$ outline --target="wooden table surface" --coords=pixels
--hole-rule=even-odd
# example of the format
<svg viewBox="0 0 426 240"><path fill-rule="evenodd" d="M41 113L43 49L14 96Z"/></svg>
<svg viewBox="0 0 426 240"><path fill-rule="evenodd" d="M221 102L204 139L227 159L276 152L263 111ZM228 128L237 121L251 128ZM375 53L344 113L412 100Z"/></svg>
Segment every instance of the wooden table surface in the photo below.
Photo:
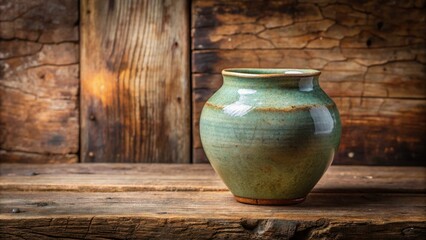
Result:
<svg viewBox="0 0 426 240"><path fill-rule="evenodd" d="M332 166L304 203L292 206L256 206L237 203L209 165L147 164L74 164L40 165L0 164L0 238L11 239L63 238L70 239L139 239L147 238L170 239L209 239L216 238L263 239L267 238L294 239L422 239L426 236L426 167L386 167Z"/></svg>

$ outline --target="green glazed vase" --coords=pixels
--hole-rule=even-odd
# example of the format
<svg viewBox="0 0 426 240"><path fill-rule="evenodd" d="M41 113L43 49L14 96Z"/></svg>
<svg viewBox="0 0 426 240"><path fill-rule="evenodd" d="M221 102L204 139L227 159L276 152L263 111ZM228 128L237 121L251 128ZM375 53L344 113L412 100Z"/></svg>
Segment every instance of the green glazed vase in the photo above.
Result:
<svg viewBox="0 0 426 240"><path fill-rule="evenodd" d="M237 68L222 70L224 81L222 86L206 103L203 108L200 121L200 132L202 144L208 159L215 170L239 202L253 204L282 205L302 202L323 175L331 163L339 145L341 133L341 125L339 113L335 104L320 87L318 80L321 71L306 69L274 69Z"/></svg>

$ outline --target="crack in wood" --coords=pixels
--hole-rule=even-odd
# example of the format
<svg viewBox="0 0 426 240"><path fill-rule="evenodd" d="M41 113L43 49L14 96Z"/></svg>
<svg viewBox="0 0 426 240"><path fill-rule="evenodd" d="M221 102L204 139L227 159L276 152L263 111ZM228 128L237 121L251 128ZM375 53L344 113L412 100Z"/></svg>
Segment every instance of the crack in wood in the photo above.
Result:
<svg viewBox="0 0 426 240"><path fill-rule="evenodd" d="M193 5L194 19L192 28L193 36L192 52L194 65L192 66L193 90L193 129L198 128L198 120L202 105L221 85L220 71L227 67L300 67L320 69L322 73L320 84L338 103L339 108L343 108L343 129L351 129L344 133L342 142L349 141L354 143L341 145L340 151L337 155L338 161L360 163L367 158L379 162L394 161L404 165L406 159L413 159L421 160L426 152L412 144L416 142L424 142L422 126L419 122L424 122L425 102L424 67L426 63L424 52L424 23L420 9L425 5L391 3L383 4L379 1L356 3L349 2L336 3L328 1L313 4L277 2L254 7L255 3L216 1L195 1ZM198 131L194 131L194 162L207 162L206 157L202 150ZM377 141L364 140L376 135L376 132L392 132L394 138L381 141L384 147L377 147ZM413 130L395 130L401 123L403 118L414 118L419 120L404 123ZM361 144L355 145L354 135L346 141L346 134L364 136ZM417 112L408 114L403 106L412 103ZM401 149L394 155L389 155L387 149ZM352 152L357 160L348 157L348 152ZM396 158L397 153L406 156ZM232 38L230 44L227 38ZM357 115L362 112L365 116Z"/></svg>
<svg viewBox="0 0 426 240"><path fill-rule="evenodd" d="M24 1L11 2L3 6L6 11L0 22L1 27L0 40L3 45L0 63L0 89L2 97L0 104L0 138L0 153L2 161L17 162L76 162L78 150L78 108L77 104L78 96L78 70L79 66L78 51L78 32L75 24L78 20L78 0L61 1L57 0L35 0L30 2Z"/></svg>

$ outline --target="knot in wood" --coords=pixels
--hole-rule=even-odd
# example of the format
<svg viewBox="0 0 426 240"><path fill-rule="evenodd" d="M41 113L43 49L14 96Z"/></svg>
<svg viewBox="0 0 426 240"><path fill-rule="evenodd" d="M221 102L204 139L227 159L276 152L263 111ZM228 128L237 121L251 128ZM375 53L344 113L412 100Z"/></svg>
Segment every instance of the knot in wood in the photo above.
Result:
<svg viewBox="0 0 426 240"><path fill-rule="evenodd" d="M13 208L12 211L12 213L20 213L20 209L18 208Z"/></svg>

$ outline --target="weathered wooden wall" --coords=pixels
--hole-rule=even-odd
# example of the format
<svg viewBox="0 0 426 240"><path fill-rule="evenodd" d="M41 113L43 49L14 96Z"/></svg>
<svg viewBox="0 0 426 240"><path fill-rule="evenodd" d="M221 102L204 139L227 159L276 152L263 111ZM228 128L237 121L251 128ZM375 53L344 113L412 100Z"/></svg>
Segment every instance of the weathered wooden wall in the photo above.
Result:
<svg viewBox="0 0 426 240"><path fill-rule="evenodd" d="M0 162L77 162L79 127L78 95L79 77L79 67L78 0L0 0Z"/></svg>
<svg viewBox="0 0 426 240"><path fill-rule="evenodd" d="M77 162L80 151L83 161L190 162L190 103L189 68L192 69L192 100L193 162L206 162L198 134L199 114L204 103L221 84L220 69L228 67L295 67L316 68L322 71L321 85L338 104L343 119L343 137L336 164L424 165L426 138L426 16L425 1L336 1L330 0L308 1L242 1L183 0L179 1L81 1L82 11L78 8L79 0L0 0L0 162ZM83 49L81 115L79 109L79 13L82 17ZM192 30L192 64L187 56L190 51L187 41ZM83 149L79 149L80 114L82 123L81 140ZM191 28L188 18L193 18ZM192 7L192 17L188 11Z"/></svg>
<svg viewBox="0 0 426 240"><path fill-rule="evenodd" d="M220 72L223 68L232 67L299 68L313 68L321 70L320 84L338 105L343 120L343 134L339 153L335 160L335 164L384 164L409 165L424 164L426 139L426 14L425 1L337 1L331 0L309 1L229 1L193 0L192 5L192 73L193 95L193 152L194 162L207 162L199 139L198 126L199 116L204 102L220 87L222 80Z"/></svg>
<svg viewBox="0 0 426 240"><path fill-rule="evenodd" d="M186 0L146 1L109 1L83 0L81 8L81 156L82 162L169 162L190 163L190 103L189 50L189 5Z"/></svg>

